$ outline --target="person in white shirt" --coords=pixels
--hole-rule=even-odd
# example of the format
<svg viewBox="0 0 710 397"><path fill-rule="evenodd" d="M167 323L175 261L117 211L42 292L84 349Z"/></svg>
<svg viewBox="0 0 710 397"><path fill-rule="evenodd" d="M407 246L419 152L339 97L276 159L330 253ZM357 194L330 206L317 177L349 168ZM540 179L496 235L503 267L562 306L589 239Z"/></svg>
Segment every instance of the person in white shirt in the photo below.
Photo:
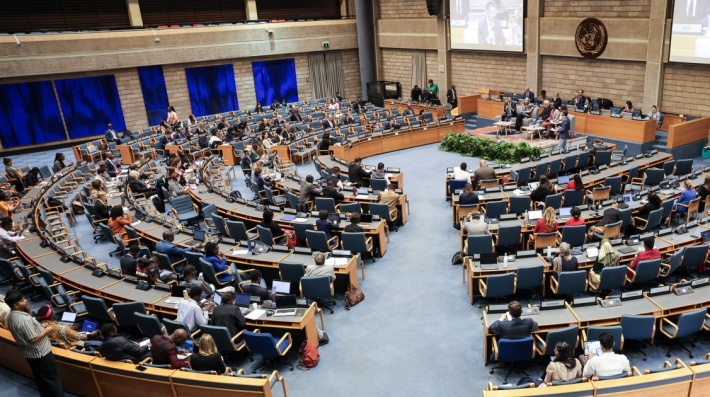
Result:
<svg viewBox="0 0 710 397"><path fill-rule="evenodd" d="M471 180L471 176L468 170L467 164L463 161L460 165L460 168L454 168L454 172L453 179L460 180L467 180L470 184Z"/></svg>
<svg viewBox="0 0 710 397"><path fill-rule="evenodd" d="M25 237L18 233L12 231L13 223L12 218L8 217L4 218L0 222L0 246L3 248L0 251L0 257L7 259L14 256L12 252L14 248L15 243L25 238Z"/></svg>
<svg viewBox="0 0 710 397"><path fill-rule="evenodd" d="M304 277L312 277L325 275L329 276L331 282L335 281L335 276L334 267L331 265L325 265L325 257L322 253L318 253L314 258L315 264L307 266Z"/></svg>
<svg viewBox="0 0 710 397"><path fill-rule="evenodd" d="M208 324L207 315L203 314L203 309L199 303L202 297L202 288L198 286L192 286L189 291L189 299L185 300L179 300L178 305L177 322L185 323L191 333L195 332L199 326ZM207 312L211 311L215 304L211 303L204 308Z"/></svg>
<svg viewBox="0 0 710 397"><path fill-rule="evenodd" d="M628 358L622 354L615 354L613 350L615 343L613 335L605 332L599 336L599 340L603 353L599 356L593 356L591 351L583 371L583 377L604 376L611 376L630 371L630 364Z"/></svg>

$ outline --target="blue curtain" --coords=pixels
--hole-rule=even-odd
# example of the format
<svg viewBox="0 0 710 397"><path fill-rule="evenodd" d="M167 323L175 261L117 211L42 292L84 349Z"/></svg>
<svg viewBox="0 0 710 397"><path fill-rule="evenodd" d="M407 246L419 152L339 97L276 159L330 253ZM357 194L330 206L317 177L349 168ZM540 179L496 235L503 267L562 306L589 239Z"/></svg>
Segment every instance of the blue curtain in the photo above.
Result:
<svg viewBox="0 0 710 397"><path fill-rule="evenodd" d="M0 85L0 139L4 148L9 148L65 140L66 136L59 109L51 81L41 81L28 83L6 84Z"/></svg>
<svg viewBox="0 0 710 397"><path fill-rule="evenodd" d="M185 72L192 112L197 117L231 111L238 110L238 104L234 73L232 64L204 67L186 68Z"/></svg>
<svg viewBox="0 0 710 397"><path fill-rule="evenodd" d="M295 67L295 62L293 58L267 61L252 62L252 65L257 102L264 106L272 105L274 98L280 102L284 99L289 103L298 101L297 81Z"/></svg>
<svg viewBox="0 0 710 397"><path fill-rule="evenodd" d="M167 115L167 109L169 105L168 99L162 66L146 66L137 68L149 125L159 125L160 121L166 119Z"/></svg>
<svg viewBox="0 0 710 397"><path fill-rule="evenodd" d="M122 108L114 75L54 80L70 138L79 138L103 134L107 129L106 124L111 123L116 131L121 131L126 129Z"/></svg>

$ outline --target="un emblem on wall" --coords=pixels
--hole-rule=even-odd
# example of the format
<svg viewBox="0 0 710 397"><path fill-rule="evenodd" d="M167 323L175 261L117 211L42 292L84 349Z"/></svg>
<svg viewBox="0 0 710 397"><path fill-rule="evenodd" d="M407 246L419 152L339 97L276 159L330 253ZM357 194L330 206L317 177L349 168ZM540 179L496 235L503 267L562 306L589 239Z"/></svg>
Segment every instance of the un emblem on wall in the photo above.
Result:
<svg viewBox="0 0 710 397"><path fill-rule="evenodd" d="M605 50L608 40L608 34L605 25L599 20L595 18L588 18L583 21L580 24L577 28L575 36L575 44L580 54L585 58L592 59L599 57Z"/></svg>

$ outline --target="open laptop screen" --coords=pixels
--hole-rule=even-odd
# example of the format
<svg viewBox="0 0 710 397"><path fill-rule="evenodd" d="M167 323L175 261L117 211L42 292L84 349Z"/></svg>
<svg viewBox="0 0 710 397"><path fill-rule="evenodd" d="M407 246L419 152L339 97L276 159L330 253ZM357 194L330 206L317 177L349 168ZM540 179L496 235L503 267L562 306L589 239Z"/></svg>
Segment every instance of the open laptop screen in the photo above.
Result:
<svg viewBox="0 0 710 397"><path fill-rule="evenodd" d="M248 307L250 303L250 294L238 293L236 294L235 295L235 305L239 307Z"/></svg>
<svg viewBox="0 0 710 397"><path fill-rule="evenodd" d="M572 207L561 207L560 210L560 217L571 217L571 211Z"/></svg>
<svg viewBox="0 0 710 397"><path fill-rule="evenodd" d="M706 244L710 242L710 231L704 231L700 233L704 244Z"/></svg>
<svg viewBox="0 0 710 397"><path fill-rule="evenodd" d="M569 176L559 176L557 182L560 185L567 184L569 181Z"/></svg>
<svg viewBox="0 0 710 397"><path fill-rule="evenodd" d="M532 211L528 211L528 216L529 220L533 221L534 220L541 219L543 215L543 211L539 210L536 210Z"/></svg>
<svg viewBox="0 0 710 397"><path fill-rule="evenodd" d="M274 280L272 284L272 290L274 293L289 294L290 292L290 282L289 282Z"/></svg>

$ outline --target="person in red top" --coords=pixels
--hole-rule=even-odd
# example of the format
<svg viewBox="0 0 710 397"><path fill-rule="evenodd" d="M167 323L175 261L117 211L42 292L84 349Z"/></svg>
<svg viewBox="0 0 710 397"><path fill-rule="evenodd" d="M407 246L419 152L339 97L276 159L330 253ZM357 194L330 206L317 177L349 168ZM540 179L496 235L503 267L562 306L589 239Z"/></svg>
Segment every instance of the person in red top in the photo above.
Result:
<svg viewBox="0 0 710 397"><path fill-rule="evenodd" d="M565 226L581 226L585 225L585 221L581 216L582 211L578 208L577 207L573 207L570 212L572 218L567 220L565 223Z"/></svg>
<svg viewBox="0 0 710 397"><path fill-rule="evenodd" d="M660 252L657 248L654 248L655 242L654 237L649 237L644 240L644 245L645 251L639 252L633 261L630 263L629 268L635 270L639 262L649 260L658 259L661 257ZM626 273L628 278L632 278L634 274L630 271Z"/></svg>
<svg viewBox="0 0 710 397"><path fill-rule="evenodd" d="M556 232L558 229L558 224L556 218L556 212L554 208L549 207L544 210L543 217L537 220L533 231L533 235L530 236L530 244L534 243L534 235L540 233L547 233Z"/></svg>
<svg viewBox="0 0 710 397"><path fill-rule="evenodd" d="M584 188L584 185L579 174L574 174L573 179L568 182L565 187L565 190L580 190Z"/></svg>

